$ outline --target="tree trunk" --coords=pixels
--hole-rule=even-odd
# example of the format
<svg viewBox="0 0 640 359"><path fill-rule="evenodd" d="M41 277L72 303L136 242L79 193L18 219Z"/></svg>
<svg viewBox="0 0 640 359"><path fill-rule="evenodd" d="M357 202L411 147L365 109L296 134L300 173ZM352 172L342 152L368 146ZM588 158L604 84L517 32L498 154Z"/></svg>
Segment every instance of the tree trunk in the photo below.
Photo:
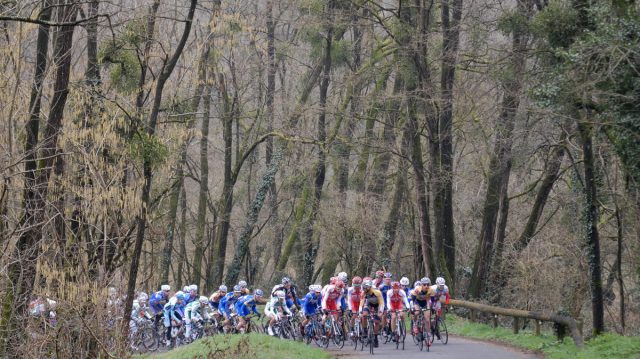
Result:
<svg viewBox="0 0 640 359"><path fill-rule="evenodd" d="M584 213L585 237L588 254L590 277L591 298L592 306L593 334L597 335L604 332L604 308L601 266L600 249L598 226L598 218L596 172L595 163L593 155L592 130L589 124L578 121L578 129L582 143L584 167L584 188L585 202Z"/></svg>
<svg viewBox="0 0 640 359"><path fill-rule="evenodd" d="M210 106L210 99L211 93L209 84L206 86L203 103L204 111L201 130L200 157L200 176L199 191L198 214L196 225L194 263L194 276L193 282L201 288L201 278L203 277L201 271L201 265L205 250L204 239L206 223L208 192L208 140L209 128ZM205 84L207 75L204 76Z"/></svg>
<svg viewBox="0 0 640 359"><path fill-rule="evenodd" d="M132 255L127 288L127 299L125 305L123 324L122 324L125 335L128 333L133 301L135 296L135 289L140 258L145 234L147 218L147 211L149 210L150 202L151 181L153 176L151 159L145 157L143 165L144 182L141 195L142 208L140 213L137 217L137 230L134 251ZM155 89L154 101L152 106L146 133L152 139L155 135L156 128L164 87L167 81L171 75L183 50L190 33L193 18L198 0L191 0L188 14L185 22L185 26L179 44L169 60L163 67L158 79Z"/></svg>
<svg viewBox="0 0 640 359"><path fill-rule="evenodd" d="M314 228L320 205L321 196L325 180L326 172L326 154L324 148L318 148L318 156L315 168L313 197L311 199L309 219L304 228L304 242L303 246L304 256L304 264L301 283L307 287L311 282L314 272L315 262L319 245L316 239L317 233L314 234ZM329 85L331 68L332 64L331 51L333 35L332 13L334 5L334 1L330 0L327 5L328 19L329 23L327 26L323 65L323 75L320 87L320 101L319 99L320 113L318 119L318 135L317 139L320 143L324 143L327 137L326 132L327 94Z"/></svg>
<svg viewBox="0 0 640 359"><path fill-rule="evenodd" d="M488 181L483 209L483 220L474 262L473 271L469 285L468 294L471 298L477 298L483 295L486 287L494 253L494 243L496 231L496 225L500 203L501 190L506 187L502 185L508 181L511 165L512 134L515 124L515 119L520 100L520 94L524 81L524 73L526 66L526 49L528 37L523 28L517 27L513 30L511 65L513 76L504 83L504 94L501 107L501 111L497 122L494 149L489 165L488 176ZM517 5L518 12L527 18L530 17L530 5L520 0Z"/></svg>

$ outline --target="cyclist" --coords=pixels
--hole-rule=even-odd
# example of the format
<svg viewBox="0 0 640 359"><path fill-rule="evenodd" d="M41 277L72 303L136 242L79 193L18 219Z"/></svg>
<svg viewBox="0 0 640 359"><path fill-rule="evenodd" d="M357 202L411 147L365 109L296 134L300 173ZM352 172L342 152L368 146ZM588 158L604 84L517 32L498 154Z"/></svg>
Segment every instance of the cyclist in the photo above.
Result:
<svg viewBox="0 0 640 359"><path fill-rule="evenodd" d="M436 277L436 284L430 287L434 293L432 300L432 311L437 315L441 308L444 301L444 305L449 305L450 301L449 289L445 283L445 279L441 277ZM440 334L438 330L435 330L435 333L439 341L440 339ZM435 322L433 325L435 326Z"/></svg>
<svg viewBox="0 0 640 359"><path fill-rule="evenodd" d="M409 284L411 283L407 277L402 277L400 280L401 289L404 291L407 296L408 298L410 294Z"/></svg>
<svg viewBox="0 0 640 359"><path fill-rule="evenodd" d="M246 326L246 322L245 318L250 314L250 311L257 315L260 315L256 307L256 302L260 301L264 294L261 289L256 289L254 294L243 295L236 301L234 305L236 314L238 315L239 319L237 328L240 333L244 333Z"/></svg>
<svg viewBox="0 0 640 359"><path fill-rule="evenodd" d="M347 300L348 308L350 312L350 317L351 326L353 327L358 313L361 300L363 295L363 291L361 287L363 282L362 278L357 276L352 279L352 286L348 289L347 294Z"/></svg>
<svg viewBox="0 0 640 359"><path fill-rule="evenodd" d="M182 326L182 319L181 308L183 308L185 300L185 296L183 292L179 291L172 297L169 300L165 305L163 309L164 313L164 325L166 328L166 345L169 346L171 339L171 332L172 328L176 328Z"/></svg>
<svg viewBox="0 0 640 359"><path fill-rule="evenodd" d="M238 283L242 290L242 295L246 295L250 294L250 290L248 287L248 283L244 280L240 280Z"/></svg>
<svg viewBox="0 0 640 359"><path fill-rule="evenodd" d="M273 326L278 320L279 315L280 311L288 315L293 315L286 303L286 293L281 290L274 292L275 296L272 296L270 300L265 307L265 315L270 319L267 330L268 334L272 336L275 335L273 330Z"/></svg>
<svg viewBox="0 0 640 359"><path fill-rule="evenodd" d="M346 272L340 272L336 277L344 283L345 283L345 287L344 287L341 299L341 307L343 311L349 308L346 301L348 292L348 286L347 288L348 280L348 276Z"/></svg>
<svg viewBox="0 0 640 359"><path fill-rule="evenodd" d="M331 314L336 319L337 319L335 311L342 309L341 302L342 295L344 288L344 283L340 279L336 280L334 285L329 285L326 289L325 294L322 299L322 310L327 314ZM325 314L325 317L323 317L322 324L324 324L327 318Z"/></svg>
<svg viewBox="0 0 640 359"><path fill-rule="evenodd" d="M430 301L432 296L433 298L434 293L430 286L431 283L429 277L423 277L419 286L418 286L411 292L411 296L413 304L414 312L413 319L415 324L417 315L422 309L430 309ZM425 310L423 313L426 323L430 323L430 310ZM417 334L419 331L417 327L413 328L415 334Z"/></svg>
<svg viewBox="0 0 640 359"><path fill-rule="evenodd" d="M218 290L211 294L210 298L209 299L209 303L210 307L214 310L214 315L217 314L219 306L220 300L227 294L228 290L227 286L223 284L218 289Z"/></svg>
<svg viewBox="0 0 640 359"><path fill-rule="evenodd" d="M190 340L196 338L191 338L191 331L194 325L201 321L210 319L208 313L206 310L208 303L208 298L205 296L200 296L197 301L193 301L186 305L185 310L185 316L184 321L186 329L185 336L187 338Z"/></svg>
<svg viewBox="0 0 640 359"><path fill-rule="evenodd" d="M286 303L289 309L294 306L298 309L300 309L299 299L297 294L296 289L292 284L291 278L286 277L282 277L281 284L274 286L271 292L271 296L274 297L275 292L280 291L284 291L286 296Z"/></svg>
<svg viewBox="0 0 640 359"><path fill-rule="evenodd" d="M198 300L198 286L194 284L193 284L187 287L189 292L185 292L185 303L188 304L190 303Z"/></svg>
<svg viewBox="0 0 640 359"><path fill-rule="evenodd" d="M154 325L156 328L161 319L163 315L163 309L165 305L169 299L169 295L171 288L168 284L163 284L158 292L153 293L149 301L149 305L155 316L155 321Z"/></svg>
<svg viewBox="0 0 640 359"><path fill-rule="evenodd" d="M232 306L238 299L242 293L242 288L238 285L233 287L233 292L226 295L220 300L218 310L224 315L225 319L223 323L223 328L226 333L231 326L231 317L232 313L231 312Z"/></svg>
<svg viewBox="0 0 640 359"><path fill-rule="evenodd" d="M384 275L382 284L378 287L382 295L384 302L385 315L383 315L381 320L382 322L382 328L387 328L387 322L386 310L388 310L387 296L387 292L392 289L391 288L391 284L392 274L388 272L387 271Z"/></svg>
<svg viewBox="0 0 640 359"><path fill-rule="evenodd" d="M388 309L391 313L391 330L393 334L396 329L396 312L399 311L400 319L404 321L404 313L400 311L404 309L409 309L409 304L406 293L401 287L401 284L398 282L393 282L391 286L393 288L387 292L387 301Z"/></svg>
<svg viewBox="0 0 640 359"><path fill-rule="evenodd" d="M301 324L304 336L304 331L306 327L309 323L311 319L317 312L321 305L321 298L320 293L323 288L319 285L314 284L309 286L309 291L303 299L302 302L302 312L305 318Z"/></svg>
<svg viewBox="0 0 640 359"><path fill-rule="evenodd" d="M372 311L377 312L377 315L374 314L374 330L375 336L374 343L374 347L378 347L378 340L377 336L379 332L379 324L380 318L383 314L384 310L384 300L380 291L373 286L373 282L371 280L363 281L363 293L358 311L363 315L367 315ZM367 322L363 319L363 328L367 330Z"/></svg>
<svg viewBox="0 0 640 359"><path fill-rule="evenodd" d="M375 274L375 278L373 281L373 285L376 289L377 288L382 284L384 275L385 272L382 270L378 270Z"/></svg>

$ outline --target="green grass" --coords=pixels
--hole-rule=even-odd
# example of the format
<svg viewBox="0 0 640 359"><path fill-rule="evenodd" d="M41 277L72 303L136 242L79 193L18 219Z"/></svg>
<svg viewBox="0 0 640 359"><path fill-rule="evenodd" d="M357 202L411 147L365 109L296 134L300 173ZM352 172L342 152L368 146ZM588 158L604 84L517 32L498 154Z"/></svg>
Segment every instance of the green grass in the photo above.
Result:
<svg viewBox="0 0 640 359"><path fill-rule="evenodd" d="M328 359L333 357L322 350L308 346L302 343L270 337L266 335L252 333L247 335L218 335L198 340L191 344L179 347L166 353L154 354L149 354L133 358L146 359L175 359L212 358L221 359L225 358L242 359L253 359L257 358L264 359L298 358L313 359Z"/></svg>
<svg viewBox="0 0 640 359"><path fill-rule="evenodd" d="M530 331L522 331L517 335L513 334L512 330L500 327L495 329L485 324L472 323L467 320L454 315L449 315L446 321L450 332L459 335L473 338L497 341L523 348L540 352L548 359L616 359L620 358L629 359L640 359L640 337L626 337L610 333L599 336L586 342L584 349L578 349L570 337L566 338L560 343L553 334L546 332L539 337Z"/></svg>

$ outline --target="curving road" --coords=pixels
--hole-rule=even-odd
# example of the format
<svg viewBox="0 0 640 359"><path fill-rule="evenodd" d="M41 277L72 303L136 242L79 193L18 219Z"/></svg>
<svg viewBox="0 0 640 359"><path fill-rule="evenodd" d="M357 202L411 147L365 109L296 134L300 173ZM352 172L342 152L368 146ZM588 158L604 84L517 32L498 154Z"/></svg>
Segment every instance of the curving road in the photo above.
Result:
<svg viewBox="0 0 640 359"><path fill-rule="evenodd" d="M364 352L356 351L346 345L344 349L329 348L330 352L338 358L380 358L384 359L389 358L415 359L420 358L438 358L465 359L469 358L478 359L537 359L541 357L534 354L524 353L515 349L510 348L487 342L478 341L450 335L448 344L444 345L438 342L434 343L429 352L424 351L420 352L418 348L413 342L411 337L407 337L404 351L395 349L395 344L382 344L376 349L373 356L370 355L366 346Z"/></svg>

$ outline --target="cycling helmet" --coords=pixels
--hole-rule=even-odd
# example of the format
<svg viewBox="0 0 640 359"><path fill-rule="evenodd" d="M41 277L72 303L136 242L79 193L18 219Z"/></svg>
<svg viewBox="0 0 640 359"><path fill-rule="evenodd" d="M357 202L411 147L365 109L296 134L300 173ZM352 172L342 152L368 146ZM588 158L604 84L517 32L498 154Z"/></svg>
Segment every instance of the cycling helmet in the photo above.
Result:
<svg viewBox="0 0 640 359"><path fill-rule="evenodd" d="M291 283L291 279L287 277L283 277L281 283L284 285Z"/></svg>
<svg viewBox="0 0 640 359"><path fill-rule="evenodd" d="M446 285L445 284L445 279L441 277L437 277L436 281L435 283L440 286Z"/></svg>
<svg viewBox="0 0 640 359"><path fill-rule="evenodd" d="M189 291L193 291L197 292L198 290L198 286L194 284L193 284L189 286Z"/></svg>
<svg viewBox="0 0 640 359"><path fill-rule="evenodd" d="M248 285L246 281L242 280L238 282L238 285L242 288L246 288Z"/></svg>
<svg viewBox="0 0 640 359"><path fill-rule="evenodd" d="M384 271L380 270L378 270L377 272L376 270L375 276L378 277L383 277L384 275Z"/></svg>
<svg viewBox="0 0 640 359"><path fill-rule="evenodd" d="M404 286L408 286L409 284L410 283L408 278L407 277L403 277L402 279L401 277L400 284Z"/></svg>
<svg viewBox="0 0 640 359"><path fill-rule="evenodd" d="M421 286L422 285L420 281L416 281L414 284L414 288L417 287Z"/></svg>
<svg viewBox="0 0 640 359"><path fill-rule="evenodd" d="M363 287L366 288L370 288L374 285L373 284L371 280L367 280L363 282Z"/></svg>
<svg viewBox="0 0 640 359"><path fill-rule="evenodd" d="M390 279L392 278L392 274L390 272L386 272L385 274L384 272L384 278L386 279Z"/></svg>
<svg viewBox="0 0 640 359"><path fill-rule="evenodd" d="M242 292L242 287L240 285L236 285L233 287L233 291L238 293Z"/></svg>
<svg viewBox="0 0 640 359"><path fill-rule="evenodd" d="M322 291L322 286L320 285L315 285L314 290L314 292L319 293Z"/></svg>
<svg viewBox="0 0 640 359"><path fill-rule="evenodd" d="M283 291L280 290L275 292L275 296L279 299L284 299L286 295L284 291Z"/></svg>
<svg viewBox="0 0 640 359"><path fill-rule="evenodd" d="M171 290L171 287L169 285L165 284L161 286L161 291L163 291L167 292Z"/></svg>
<svg viewBox="0 0 640 359"><path fill-rule="evenodd" d="M148 300L148 296L147 294L143 292L144 293L140 293L138 297L138 302L146 302Z"/></svg>
<svg viewBox="0 0 640 359"><path fill-rule="evenodd" d="M185 296L182 292L178 292L175 296L178 301L183 301L185 300Z"/></svg>
<svg viewBox="0 0 640 359"><path fill-rule="evenodd" d="M189 292L190 288L189 290L190 286L184 286L182 291L186 293L187 292Z"/></svg>
<svg viewBox="0 0 640 359"><path fill-rule="evenodd" d="M254 293L254 295L260 297L264 296L264 292L260 289L256 289Z"/></svg>
<svg viewBox="0 0 640 359"><path fill-rule="evenodd" d="M424 277L420 280L422 286L423 285L431 285L431 282L429 278L428 277Z"/></svg>
<svg viewBox="0 0 640 359"><path fill-rule="evenodd" d="M391 285L394 290L396 289L400 289L400 283L396 281L395 283L394 281Z"/></svg>
<svg viewBox="0 0 640 359"><path fill-rule="evenodd" d="M352 279L352 285L357 287L361 286L362 282L362 278L357 276Z"/></svg>
<svg viewBox="0 0 640 359"><path fill-rule="evenodd" d="M221 292L227 293L228 291L228 289L226 285L221 285L218 290Z"/></svg>
<svg viewBox="0 0 640 359"><path fill-rule="evenodd" d="M348 276L346 272L340 272L337 276L340 280L344 282L348 282Z"/></svg>
<svg viewBox="0 0 640 359"><path fill-rule="evenodd" d="M200 296L199 298L199 302L202 304L207 304L208 302L208 298L205 296Z"/></svg>
<svg viewBox="0 0 640 359"><path fill-rule="evenodd" d="M313 284L308 287L309 292L313 292L315 289L315 284Z"/></svg>
<svg viewBox="0 0 640 359"><path fill-rule="evenodd" d="M370 281L374 280L370 277L364 277L363 279L363 283L368 280Z"/></svg>
<svg viewBox="0 0 640 359"><path fill-rule="evenodd" d="M336 276L330 278L330 284L333 284L331 285L335 284L335 283L338 279L338 277L334 277Z"/></svg>
<svg viewBox="0 0 640 359"><path fill-rule="evenodd" d="M339 280L337 280L335 284L335 287L339 289L343 289L345 285L343 281Z"/></svg>

